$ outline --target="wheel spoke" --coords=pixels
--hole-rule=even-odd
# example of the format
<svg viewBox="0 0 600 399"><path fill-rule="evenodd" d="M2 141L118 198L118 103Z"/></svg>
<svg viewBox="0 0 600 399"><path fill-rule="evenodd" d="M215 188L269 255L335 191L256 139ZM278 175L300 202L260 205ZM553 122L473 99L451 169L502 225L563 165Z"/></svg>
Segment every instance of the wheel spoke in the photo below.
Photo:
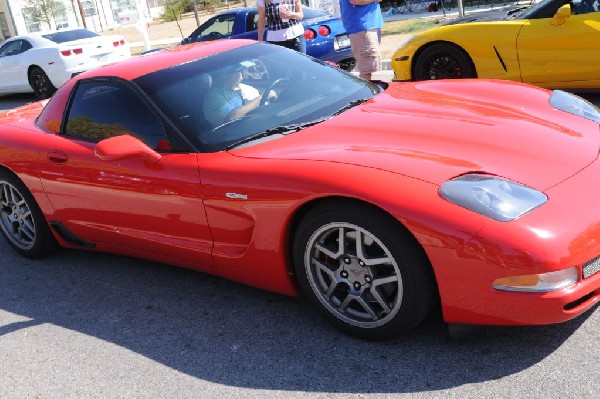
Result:
<svg viewBox="0 0 600 399"><path fill-rule="evenodd" d="M317 271L315 274L318 280L319 285L321 288L321 292L324 292L324 294L329 301L338 283L335 276L334 272L329 269L328 266L322 263L317 259L312 258L312 263L317 267ZM329 278L329 282L324 278L323 273L325 273Z"/></svg>
<svg viewBox="0 0 600 399"><path fill-rule="evenodd" d="M376 278L372 283L373 287L381 286L381 285L399 281L399 279L397 275L393 275L389 276L380 278Z"/></svg>
<svg viewBox="0 0 600 399"><path fill-rule="evenodd" d="M10 190L10 198L11 196L10 202L13 204L18 205L20 201L20 197L18 193L15 189L11 187Z"/></svg>
<svg viewBox="0 0 600 399"><path fill-rule="evenodd" d="M24 226L20 226L19 228L18 226L18 235L19 237L22 241L33 242L34 238L35 238L35 234L32 230L24 228Z"/></svg>
<svg viewBox="0 0 600 399"><path fill-rule="evenodd" d="M375 312L369 304L361 297L357 297L356 299L355 297L356 302L370 315L373 320L377 320L379 318Z"/></svg>
<svg viewBox="0 0 600 399"><path fill-rule="evenodd" d="M1 198L2 202L2 206L6 206L5 207L9 205L9 187L7 184L3 184L5 185L2 185L2 194Z"/></svg>
<svg viewBox="0 0 600 399"><path fill-rule="evenodd" d="M377 291L376 287L371 287L370 292L381 307L384 313L387 314L391 311L391 309L386 301L382 298L381 294Z"/></svg>

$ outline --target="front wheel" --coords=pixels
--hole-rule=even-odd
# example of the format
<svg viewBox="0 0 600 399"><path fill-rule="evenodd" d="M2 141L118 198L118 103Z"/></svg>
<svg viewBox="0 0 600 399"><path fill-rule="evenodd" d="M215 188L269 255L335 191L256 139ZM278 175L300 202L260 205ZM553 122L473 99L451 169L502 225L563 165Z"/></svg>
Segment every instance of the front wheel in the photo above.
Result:
<svg viewBox="0 0 600 399"><path fill-rule="evenodd" d="M23 256L31 258L43 257L53 251L58 246L35 200L23 183L12 175L0 170L0 230L10 245Z"/></svg>
<svg viewBox="0 0 600 399"><path fill-rule="evenodd" d="M415 64L414 79L418 81L423 80L453 79L468 78L475 78L476 76L474 69L467 55L460 49L455 46L447 44L436 44L424 50L419 56Z"/></svg>
<svg viewBox="0 0 600 399"><path fill-rule="evenodd" d="M409 331L417 326L429 312L433 306L435 296L434 281L429 263L422 249L410 233L388 215L377 209L352 203L339 203L316 208L309 212L300 224L294 244L293 255L295 271L300 286L307 299L331 322L343 331L362 338L373 339L389 338Z"/></svg>
<svg viewBox="0 0 600 399"><path fill-rule="evenodd" d="M29 75L29 81L32 88L36 96L39 100L50 98L54 93L57 89L51 82L46 73L40 68L36 66L31 68Z"/></svg>

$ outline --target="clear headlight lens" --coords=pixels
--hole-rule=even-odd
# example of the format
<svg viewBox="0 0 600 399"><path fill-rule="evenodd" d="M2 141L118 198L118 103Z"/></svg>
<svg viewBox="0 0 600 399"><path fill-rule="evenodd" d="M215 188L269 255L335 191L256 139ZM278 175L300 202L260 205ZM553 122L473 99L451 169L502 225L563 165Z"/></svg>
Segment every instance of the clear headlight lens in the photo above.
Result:
<svg viewBox="0 0 600 399"><path fill-rule="evenodd" d="M490 218L497 221L505 222L513 220L540 206L547 201L547 196L541 192L514 182L495 176L479 174L467 174L448 181L441 185L439 192L442 197L450 202Z"/></svg>
<svg viewBox="0 0 600 399"><path fill-rule="evenodd" d="M549 102L550 105L560 110L600 123L600 110L595 106L586 100L573 94L565 92L561 90L556 90L552 92Z"/></svg>
<svg viewBox="0 0 600 399"><path fill-rule="evenodd" d="M548 292L560 290L575 284L578 280L578 271L576 267L570 267L570 268L554 272L530 275L512 276L498 279L493 282L493 288L506 291L531 292Z"/></svg>

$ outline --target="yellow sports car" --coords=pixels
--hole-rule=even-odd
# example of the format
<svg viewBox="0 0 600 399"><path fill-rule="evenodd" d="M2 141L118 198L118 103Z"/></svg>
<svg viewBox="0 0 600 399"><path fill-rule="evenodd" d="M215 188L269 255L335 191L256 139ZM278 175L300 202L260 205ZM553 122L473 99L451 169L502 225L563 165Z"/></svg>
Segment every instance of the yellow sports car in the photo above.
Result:
<svg viewBox="0 0 600 399"><path fill-rule="evenodd" d="M399 48L392 58L392 66L394 70L394 81L428 80L454 78L495 78L524 82L548 88L579 89L600 88L600 0L543 0L533 5L478 13L455 20L447 24L429 30L412 37Z"/></svg>

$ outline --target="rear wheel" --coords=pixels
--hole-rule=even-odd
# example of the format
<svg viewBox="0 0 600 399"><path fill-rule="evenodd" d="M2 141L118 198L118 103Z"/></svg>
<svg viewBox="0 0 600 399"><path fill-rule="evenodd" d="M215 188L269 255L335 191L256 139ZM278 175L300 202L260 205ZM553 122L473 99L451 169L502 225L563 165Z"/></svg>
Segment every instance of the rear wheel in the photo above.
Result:
<svg viewBox="0 0 600 399"><path fill-rule="evenodd" d="M422 249L408 232L396 221L380 210L351 203L338 203L316 208L307 214L298 229L293 251L295 272L302 291L311 303L332 323L347 333L367 339L380 339L392 337L409 331L418 325L432 308L435 296L434 285L430 266Z"/></svg>
<svg viewBox="0 0 600 399"><path fill-rule="evenodd" d="M46 73L39 67L36 66L31 68L29 75L29 81L34 93L38 99L46 99L51 97L55 93L56 89L49 79Z"/></svg>
<svg viewBox="0 0 600 399"><path fill-rule="evenodd" d="M423 51L419 56L415 65L414 80L429 80L448 79L475 78L476 74L466 54L460 49L455 46L447 44L435 44Z"/></svg>
<svg viewBox="0 0 600 399"><path fill-rule="evenodd" d="M19 179L4 171L0 171L0 230L7 241L15 250L24 256L32 258L43 257L56 249L57 244L37 204L29 191Z"/></svg>

